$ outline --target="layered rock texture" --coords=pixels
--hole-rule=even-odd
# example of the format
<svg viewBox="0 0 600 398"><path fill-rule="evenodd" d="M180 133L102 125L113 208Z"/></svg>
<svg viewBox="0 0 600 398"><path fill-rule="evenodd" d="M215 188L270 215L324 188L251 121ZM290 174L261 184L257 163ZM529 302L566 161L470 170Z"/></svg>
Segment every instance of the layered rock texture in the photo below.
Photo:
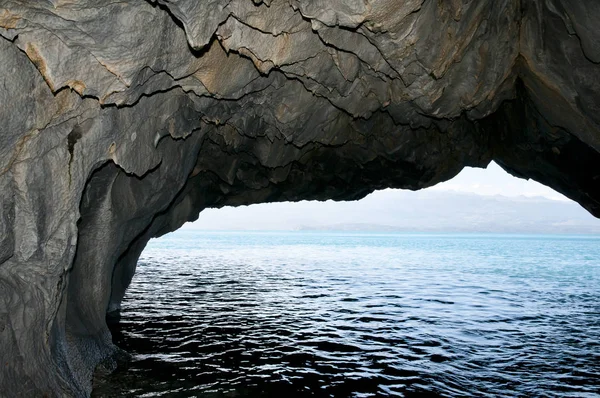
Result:
<svg viewBox="0 0 600 398"><path fill-rule="evenodd" d="M135 270L137 258L150 238L175 230L207 207L305 199L352 200L384 187L419 189L453 177L465 166L485 166L493 159L513 175L538 180L575 200L598 217L600 213L600 3L594 0L121 0L0 0L0 396L89 396L93 372L100 363L110 368L115 351L105 320L106 313L117 309Z"/></svg>

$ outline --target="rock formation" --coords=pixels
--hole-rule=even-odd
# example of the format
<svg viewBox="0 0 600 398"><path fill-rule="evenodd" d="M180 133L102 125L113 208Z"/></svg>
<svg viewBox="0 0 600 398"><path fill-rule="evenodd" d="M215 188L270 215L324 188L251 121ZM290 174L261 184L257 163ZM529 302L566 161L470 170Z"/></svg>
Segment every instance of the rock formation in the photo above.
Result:
<svg viewBox="0 0 600 398"><path fill-rule="evenodd" d="M104 319L108 311L117 310L146 242L195 219L203 208L276 201L310 199L352 200L384 187L420 189L454 177L464 166L484 167L493 159L515 176L535 179L574 199L596 216L600 214L600 3L595 0L148 0L44 0L0 0L0 396L89 396L93 371L100 362L109 368L115 351Z"/></svg>

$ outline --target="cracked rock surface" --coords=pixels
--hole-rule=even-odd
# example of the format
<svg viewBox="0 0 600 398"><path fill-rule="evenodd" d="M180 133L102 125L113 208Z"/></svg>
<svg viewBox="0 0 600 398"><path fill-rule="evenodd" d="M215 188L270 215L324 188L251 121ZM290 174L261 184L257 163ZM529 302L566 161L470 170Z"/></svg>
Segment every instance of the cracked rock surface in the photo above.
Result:
<svg viewBox="0 0 600 398"><path fill-rule="evenodd" d="M600 8L597 0L362 0L120 0L0 0L0 396L90 396L92 375L98 365L111 368L116 351L105 321L106 312L117 311L146 242L197 218L203 208L288 200L319 199L352 200L386 187L420 189L454 177L464 166L484 167L493 159L513 175L537 180L575 200L596 216L600 216Z"/></svg>

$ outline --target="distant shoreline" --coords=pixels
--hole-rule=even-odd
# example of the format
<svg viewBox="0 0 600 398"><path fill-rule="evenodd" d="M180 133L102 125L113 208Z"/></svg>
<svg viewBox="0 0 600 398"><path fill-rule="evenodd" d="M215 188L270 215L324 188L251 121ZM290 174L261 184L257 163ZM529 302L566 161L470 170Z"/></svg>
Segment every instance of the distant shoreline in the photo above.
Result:
<svg viewBox="0 0 600 398"><path fill-rule="evenodd" d="M210 230L230 230L313 231L318 232L329 231L350 232L407 233L421 232L436 233L493 233L558 234L600 234L600 221L576 203L546 199L541 197L536 198L492 196L438 191L384 191L374 193L359 201L353 202L302 202L207 209L201 212L197 220L191 228Z"/></svg>
<svg viewBox="0 0 600 398"><path fill-rule="evenodd" d="M468 231L428 230L392 230L388 231L368 230L347 230L325 229L297 229L293 230L243 229L212 229L190 228L182 228L171 233L185 233L189 232L208 233L238 233L261 234L281 234L285 233L294 234L312 233L327 234L354 234L358 235L362 234L381 235L496 235L500 236L507 235L516 236L520 235L543 236L579 236L600 237L600 232L550 232L546 231L542 232L528 231Z"/></svg>

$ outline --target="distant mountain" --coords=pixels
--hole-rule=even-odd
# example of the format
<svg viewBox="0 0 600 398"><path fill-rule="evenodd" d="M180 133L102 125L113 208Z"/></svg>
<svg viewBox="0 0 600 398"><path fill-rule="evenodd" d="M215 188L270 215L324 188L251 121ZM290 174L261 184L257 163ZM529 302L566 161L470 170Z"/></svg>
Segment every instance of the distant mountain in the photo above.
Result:
<svg viewBox="0 0 600 398"><path fill-rule="evenodd" d="M385 232L398 231L453 232L544 233L580 233L587 234L600 233L600 221L574 202L548 199L544 197L523 197L487 196L449 191L422 190L417 192L396 190L385 190L370 195L360 201L350 202L310 202L266 204L204 211L191 227L203 229L266 230L305 230L376 231Z"/></svg>

